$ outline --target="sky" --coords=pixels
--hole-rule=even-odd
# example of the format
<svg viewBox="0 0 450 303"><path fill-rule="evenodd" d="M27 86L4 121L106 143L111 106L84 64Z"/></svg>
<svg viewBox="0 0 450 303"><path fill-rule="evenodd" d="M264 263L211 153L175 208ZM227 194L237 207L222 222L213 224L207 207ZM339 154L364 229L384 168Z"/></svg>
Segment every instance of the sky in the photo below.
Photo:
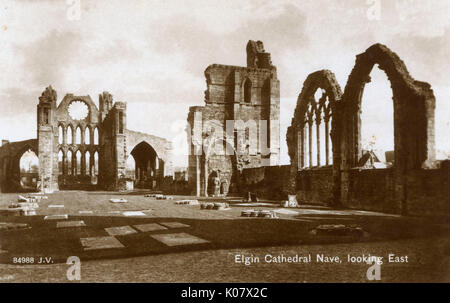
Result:
<svg viewBox="0 0 450 303"><path fill-rule="evenodd" d="M40 94L50 83L57 92L59 103L65 94L88 95L98 104L98 94L107 90L114 96L114 100L127 102L127 128L164 137L173 141L178 155L187 148L179 143L185 140L183 129L189 106L204 105L204 91L206 87L204 71L208 65L215 63L246 66L245 48L248 40L261 40L276 66L281 86L281 164L289 164L285 137L286 129L290 123L303 82L310 73L322 69L329 69L334 72L342 90L354 65L356 55L363 52L374 43L382 43L397 53L404 62L413 78L430 83L436 96L436 149L450 151L449 123L450 109L450 79L447 75L450 68L450 0L350 0L332 1L314 0L292 1L217 1L213 0L175 1L50 0L46 1L18 0L10 1L0 0L0 139L18 141L36 137L36 107ZM363 95L363 137L377 136L380 148L393 150L392 93L384 73L375 68ZM174 164L178 166L186 165L186 157L176 155Z"/></svg>

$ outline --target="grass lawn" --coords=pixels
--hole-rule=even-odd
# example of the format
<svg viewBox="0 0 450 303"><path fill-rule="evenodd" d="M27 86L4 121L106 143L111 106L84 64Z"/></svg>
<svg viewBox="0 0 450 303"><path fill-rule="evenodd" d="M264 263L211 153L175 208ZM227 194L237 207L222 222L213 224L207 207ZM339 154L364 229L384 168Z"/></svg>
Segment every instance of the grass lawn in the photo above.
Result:
<svg viewBox="0 0 450 303"><path fill-rule="evenodd" d="M83 281L153 281L158 282L213 281L355 281L364 280L368 264L268 264L264 262L247 266L234 262L234 256L241 253L258 256L263 260L266 253L291 255L300 252L314 255L320 253L346 257L347 253L362 254L408 254L412 261L407 264L387 264L381 268L386 270L386 281L424 281L428 280L449 281L447 270L449 249L448 224L435 224L427 219L407 218L376 213L347 210L332 210L325 207L307 206L295 209L296 213L279 215L280 219L240 218L241 211L250 207L235 205L240 203L239 199L227 199L233 207L225 211L201 210L199 206L175 205L174 200L190 197L176 197L172 200L160 200L144 197L142 191L125 194L102 192L64 191L48 195L48 200L41 200L38 216L22 217L0 217L0 222L20 222L29 224L31 229L0 231L0 247L4 252L0 254L0 282L17 281L64 281L68 265L64 264L68 256L80 256L83 266ZM80 238L109 236L104 228L166 222L179 222L189 226L144 232L137 230L131 234L114 236L125 247L85 251L80 242ZM321 224L356 224L368 232L368 237L328 237L311 235L310 230ZM183 232L209 242L200 244L169 246L150 236ZM57 221L42 220L44 215L69 214L69 219L64 221L83 220L86 226L82 227L56 228ZM13 257L51 258L53 263L49 265L12 265ZM18 198L16 194L0 194L0 207L5 207ZM144 217L125 217L122 211L140 211L146 210ZM109 203L110 198L125 198L129 202L122 204ZM275 210L280 208L274 204L250 208ZM64 208L48 208L55 204L64 205ZM80 214L79 211L92 211L91 215Z"/></svg>

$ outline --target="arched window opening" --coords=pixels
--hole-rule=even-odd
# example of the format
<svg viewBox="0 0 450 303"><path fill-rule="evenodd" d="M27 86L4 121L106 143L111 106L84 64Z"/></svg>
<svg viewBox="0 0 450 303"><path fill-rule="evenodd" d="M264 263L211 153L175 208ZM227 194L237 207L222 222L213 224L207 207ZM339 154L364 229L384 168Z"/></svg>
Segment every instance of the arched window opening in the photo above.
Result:
<svg viewBox="0 0 450 303"><path fill-rule="evenodd" d="M58 169L59 175L63 175L64 173L64 155L62 150L59 150L58 155Z"/></svg>
<svg viewBox="0 0 450 303"><path fill-rule="evenodd" d="M320 114L319 134L320 149L319 158L320 161L319 165L323 166L328 164L326 158L327 148L326 143L326 139L328 134L326 133L325 120L324 122L325 116L323 109Z"/></svg>
<svg viewBox="0 0 450 303"><path fill-rule="evenodd" d="M88 150L85 154L85 175L90 175L90 153Z"/></svg>
<svg viewBox="0 0 450 303"><path fill-rule="evenodd" d="M251 103L252 91L252 84L250 80L248 79L246 79L244 85L244 102L247 103Z"/></svg>
<svg viewBox="0 0 450 303"><path fill-rule="evenodd" d="M387 168L393 165L394 143L394 130L393 95L389 80L384 72L378 68L374 67L370 75L372 80L371 82L366 84L362 95L360 120L361 122L361 151L358 166L366 168Z"/></svg>
<svg viewBox="0 0 450 303"><path fill-rule="evenodd" d="M58 127L58 142L59 144L63 144L64 140L63 142L64 137L63 128L60 124Z"/></svg>
<svg viewBox="0 0 450 303"><path fill-rule="evenodd" d="M299 166L304 168L331 165L332 154L331 131L331 107L328 95L326 91L320 88L309 98L304 114L303 137L304 138L300 139L303 144L298 146L299 158Z"/></svg>
<svg viewBox="0 0 450 303"><path fill-rule="evenodd" d="M76 173L77 175L81 175L82 170L81 167L82 159L81 152L78 150L76 153Z"/></svg>
<svg viewBox="0 0 450 303"><path fill-rule="evenodd" d="M81 144L82 140L81 139L81 129L79 126L76 128L76 132L75 139L76 144Z"/></svg>
<svg viewBox="0 0 450 303"><path fill-rule="evenodd" d="M99 144L99 134L97 126L94 130L94 144L97 145Z"/></svg>
<svg viewBox="0 0 450 303"><path fill-rule="evenodd" d="M73 129L71 125L69 125L67 129L67 144L73 144Z"/></svg>
<svg viewBox="0 0 450 303"><path fill-rule="evenodd" d="M90 130L89 126L85 128L84 143L84 144L88 145L92 144L89 142L91 142L90 137Z"/></svg>
<svg viewBox="0 0 450 303"><path fill-rule="evenodd" d="M303 168L310 167L310 156L309 158L310 152L310 141L309 124L309 120L307 115L305 115L304 132L304 137L303 150L300 152L303 152L304 157L303 158Z"/></svg>
<svg viewBox="0 0 450 303"><path fill-rule="evenodd" d="M98 163L98 154L97 150L94 154L94 166L93 164L94 170L94 175L97 176L98 176L98 170L99 172Z"/></svg>
<svg viewBox="0 0 450 303"><path fill-rule="evenodd" d="M67 173L68 175L72 175L73 171L73 154L71 150L69 150L67 154Z"/></svg>
<svg viewBox="0 0 450 303"><path fill-rule="evenodd" d="M311 166L313 167L318 165L317 160L318 160L317 153L317 131L316 133L317 127L315 114L312 123L310 124L311 130L310 129L311 139Z"/></svg>

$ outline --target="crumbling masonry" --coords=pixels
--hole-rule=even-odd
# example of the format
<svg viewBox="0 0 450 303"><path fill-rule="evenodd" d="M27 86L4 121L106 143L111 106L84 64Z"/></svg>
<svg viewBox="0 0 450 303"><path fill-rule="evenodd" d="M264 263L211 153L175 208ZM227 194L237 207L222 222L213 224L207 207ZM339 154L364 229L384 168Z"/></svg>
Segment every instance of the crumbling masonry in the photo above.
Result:
<svg viewBox="0 0 450 303"><path fill-rule="evenodd" d="M188 133L188 142L190 147L188 175L191 192L199 196L213 196L226 195L230 192L237 192L240 182L241 173L243 169L265 166L278 165L280 153L279 136L279 119L280 85L277 75L276 67L272 65L270 53L265 52L262 41L249 41L247 45L247 67L232 66L215 64L208 66L205 71L207 88L205 92L205 106L190 107L188 122L190 126Z"/></svg>
<svg viewBox="0 0 450 303"><path fill-rule="evenodd" d="M68 93L57 106L57 92L50 87L46 88L39 98L39 103L37 107L37 139L18 142L3 141L0 150L0 183L2 192L22 190L19 166L20 159L25 151L31 150L39 157L39 171L38 176L40 189L49 192L64 188L120 190L133 188L135 185L147 188L157 188L163 181L165 176L172 176L171 143L165 139L142 133L131 131L126 128L126 102L114 102L111 94L105 92L99 96L99 110L89 96L76 96ZM84 117L75 118L71 110L74 104L86 108ZM129 157L133 157L135 164L135 174L127 176L126 163Z"/></svg>
<svg viewBox="0 0 450 303"><path fill-rule="evenodd" d="M343 94L332 72L327 70L316 71L308 76L299 95L292 123L287 132L287 141L291 162L289 192L296 193L299 201L312 203L318 202L347 207L406 214L431 214L448 215L450 210L449 191L449 161L436 162L434 146L434 121L435 99L431 86L427 83L414 80L409 74L403 61L384 45L376 44L357 56L355 65L349 77ZM394 159L392 168L378 169L363 169L357 165L362 156L361 139L361 104L364 87L370 80L369 74L376 63L387 74L393 93L394 115ZM318 100L313 96L317 90L322 90L322 95ZM323 124L326 136L322 138L318 135ZM312 149L313 142L317 148Z"/></svg>

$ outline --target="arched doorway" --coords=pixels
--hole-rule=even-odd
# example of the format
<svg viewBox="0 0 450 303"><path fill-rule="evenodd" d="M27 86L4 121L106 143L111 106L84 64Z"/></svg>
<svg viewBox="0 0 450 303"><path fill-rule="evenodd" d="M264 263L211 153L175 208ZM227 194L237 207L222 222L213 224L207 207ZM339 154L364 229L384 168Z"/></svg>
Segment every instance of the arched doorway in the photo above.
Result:
<svg viewBox="0 0 450 303"><path fill-rule="evenodd" d="M219 192L220 180L219 182L218 173L215 171L213 171L209 174L208 179L208 183L207 190L208 196L217 196Z"/></svg>
<svg viewBox="0 0 450 303"><path fill-rule="evenodd" d="M216 139L210 143L206 154L205 169L205 181L206 185L203 192L205 196L225 196L229 193L233 192L237 192L238 178L239 172L238 174L236 152L232 145L223 139Z"/></svg>
<svg viewBox="0 0 450 303"><path fill-rule="evenodd" d="M29 147L20 157L19 164L19 180L20 188L24 190L36 190L38 186L39 166L39 159L35 152Z"/></svg>
<svg viewBox="0 0 450 303"><path fill-rule="evenodd" d="M163 177L164 165L163 161L159 158L154 148L150 144L145 141L142 141L133 148L127 161L127 172L132 170L133 162L130 158L132 157L134 161L134 182L136 188L140 188L153 189L157 187L161 181Z"/></svg>

